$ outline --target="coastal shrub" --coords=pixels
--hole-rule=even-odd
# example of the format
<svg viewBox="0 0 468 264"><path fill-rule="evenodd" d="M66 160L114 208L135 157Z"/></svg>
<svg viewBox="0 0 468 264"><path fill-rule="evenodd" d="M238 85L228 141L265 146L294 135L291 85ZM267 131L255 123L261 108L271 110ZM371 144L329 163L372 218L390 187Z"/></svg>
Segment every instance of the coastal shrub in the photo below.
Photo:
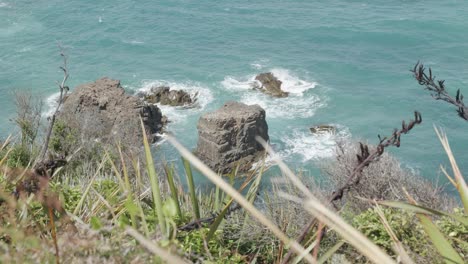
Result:
<svg viewBox="0 0 468 264"><path fill-rule="evenodd" d="M40 124L42 115L43 103L41 99L36 96L33 96L31 92L27 91L15 91L14 96L15 94L16 116L14 121L20 130L21 134L21 144L25 146L34 146L40 128Z"/></svg>
<svg viewBox="0 0 468 264"><path fill-rule="evenodd" d="M363 176L357 188L351 188L349 192L343 200L349 208L358 212L363 211L372 206L369 202L360 198L384 200L402 200L406 201L406 195L404 189L419 203L435 209L445 210L452 207L457 203L449 195L444 192L444 186L440 186L422 178L414 172L402 167L400 162L390 154L384 153L377 161L372 163L362 171ZM341 144L337 151L336 159L323 165L322 170L331 186L338 188L347 182L347 177L357 164L356 156L359 150L359 144L346 142Z"/></svg>
<svg viewBox="0 0 468 264"><path fill-rule="evenodd" d="M54 152L60 155L66 156L74 152L72 151L77 147L78 143L78 136L76 131L67 125L65 121L58 119L55 123L53 129L51 138L49 144L49 148Z"/></svg>
<svg viewBox="0 0 468 264"><path fill-rule="evenodd" d="M417 254L424 257L428 255L430 250L429 243L422 227L414 216L413 214L400 210L388 208L383 208L382 210L391 228L398 238L408 249ZM369 208L369 209L354 217L352 224L355 227L369 238L376 244L386 250L389 254L394 255L392 247L393 242L385 228L378 214L376 213L375 208Z"/></svg>
<svg viewBox="0 0 468 264"><path fill-rule="evenodd" d="M63 205L66 211L70 211L71 212L75 209L79 202L82 196L82 191L80 187L67 185L60 182L51 182L50 186L51 190L59 195L59 198Z"/></svg>

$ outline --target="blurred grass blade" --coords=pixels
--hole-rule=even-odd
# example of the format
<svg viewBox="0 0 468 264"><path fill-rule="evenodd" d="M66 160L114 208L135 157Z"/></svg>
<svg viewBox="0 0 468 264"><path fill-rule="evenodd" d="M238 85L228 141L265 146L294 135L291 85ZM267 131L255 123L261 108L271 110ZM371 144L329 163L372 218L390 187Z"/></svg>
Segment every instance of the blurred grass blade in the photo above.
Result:
<svg viewBox="0 0 468 264"><path fill-rule="evenodd" d="M142 245L148 250L165 261L165 262L173 264L188 264L189 262L183 259L176 255L172 254L166 250L163 249L159 247L159 246L147 239L134 229L127 227L125 231L129 235L133 237Z"/></svg>
<svg viewBox="0 0 468 264"><path fill-rule="evenodd" d="M215 220L210 226L209 232L208 233L206 237L206 241L209 242L213 237L218 228L225 216L227 212L232 204L234 200L232 198L225 206L221 212L219 214Z"/></svg>
<svg viewBox="0 0 468 264"><path fill-rule="evenodd" d="M465 214L468 214L468 187L465 181L457 164L454 156L450 147L446 134L438 130L436 126L434 124L434 128L437 135L446 152L452 167L453 172L455 177L456 185L456 187L460 195L460 198L464 206L465 212Z"/></svg>
<svg viewBox="0 0 468 264"><path fill-rule="evenodd" d="M182 156L186 159L196 168L204 175L214 184L218 186L225 192L229 195L236 201L255 218L266 227L280 240L286 245L291 247L295 253L300 254L306 250L295 241L290 239L274 224L267 218L257 209L251 204L239 193L231 186L227 183L218 175L209 168L204 164L189 151L173 138L169 136L167 136L168 141L180 152ZM309 254L305 258L306 261L310 263L314 263L313 259Z"/></svg>
<svg viewBox="0 0 468 264"><path fill-rule="evenodd" d="M140 116L141 125L143 136L143 140L145 153L146 163L146 167L150 180L151 188L153 196L153 201L155 206L155 210L157 215L159 227L160 227L162 234L167 235L166 228L166 222L164 217L162 207L163 209L162 199L159 186L159 182L158 177L156 173L154 163L151 152L146 133L144 126L143 121Z"/></svg>
<svg viewBox="0 0 468 264"><path fill-rule="evenodd" d="M317 245L317 240L316 240L312 242L301 255L297 256L293 262L295 264L297 264L301 262L303 258L307 255L310 255L310 253Z"/></svg>
<svg viewBox="0 0 468 264"><path fill-rule="evenodd" d="M182 219L182 214L180 206L180 202L178 197L178 193L175 185L174 178L174 168L169 166L168 164L164 164L164 168L167 178L169 186L171 192L171 196L175 203L177 215L179 219Z"/></svg>
<svg viewBox="0 0 468 264"><path fill-rule="evenodd" d="M432 209L418 205L411 204L403 202L395 201L377 201L377 203L383 205L404 210L416 213L420 213L429 215L446 216L450 217L467 226L468 226L468 218L459 215L447 213L445 212Z"/></svg>
<svg viewBox="0 0 468 264"><path fill-rule="evenodd" d="M143 228L145 232L145 233L148 237L150 233L149 231L149 228L146 220L146 216L142 207L140 197L136 197L138 207L141 220L143 224ZM136 173L136 182L137 186L142 186L141 179L142 179L141 175L141 172L140 163L138 159L137 161L133 161L133 165Z"/></svg>
<svg viewBox="0 0 468 264"><path fill-rule="evenodd" d="M12 137L10 134L5 140L0 147L0 151L4 151L2 150L4 149L9 145L12 138Z"/></svg>
<svg viewBox="0 0 468 264"><path fill-rule="evenodd" d="M439 253L440 253L445 262L450 264L457 263L461 264L465 262L462 259L459 255L445 238L428 216L423 214L417 214L418 217L426 233L427 234Z"/></svg>
<svg viewBox="0 0 468 264"><path fill-rule="evenodd" d="M80 210L85 200L85 199L91 188L94 183L95 180L98 175L104 164L107 159L105 158L103 158L103 159L99 165L95 173L89 182L88 185L85 190L74 210L73 213L73 215L77 215L79 210Z"/></svg>
<svg viewBox="0 0 468 264"><path fill-rule="evenodd" d="M294 185L297 188L309 199L315 199L310 191L299 179L280 158L270 147L266 141L262 138L258 136L257 135L256 139L263 147L268 154L274 158L273 160L277 163L281 170L289 179Z"/></svg>
<svg viewBox="0 0 468 264"><path fill-rule="evenodd" d="M220 209L221 199L220 194L220 190L218 186L216 186L215 191L215 196L214 209L217 211L221 210Z"/></svg>
<svg viewBox="0 0 468 264"><path fill-rule="evenodd" d="M200 214L198 200L196 195L196 191L193 179L193 176L190 164L187 160L182 157L182 159L185 171L191 199L192 205L196 219L195 220L201 219L200 218Z"/></svg>
<svg viewBox="0 0 468 264"><path fill-rule="evenodd" d="M394 250L395 253L400 256L402 263L409 264L414 264L413 260L409 257L409 255L404 248L403 244L399 241L396 235L389 224L384 214L379 205L375 201L375 210L379 216L383 225L387 232L393 242L393 246Z"/></svg>
<svg viewBox="0 0 468 264"><path fill-rule="evenodd" d="M231 198L229 202L228 202L212 224L210 225L210 229L208 235L207 233L206 241L208 242L211 240L222 221L227 213L234 200L234 199ZM251 178L246 179L238 191L239 193L243 191L253 179L253 177L249 177Z"/></svg>
<svg viewBox="0 0 468 264"><path fill-rule="evenodd" d="M329 260L345 243L344 241L340 241L331 248L326 252L318 259L317 264L322 264Z"/></svg>
<svg viewBox="0 0 468 264"><path fill-rule="evenodd" d="M134 198L132 187L130 183L127 167L123 155L120 145L119 143L117 146L122 166L122 169L124 177L125 191L127 195L126 208L130 216L132 224L132 227L136 229L137 227L137 210L132 210L133 207L137 207L133 200Z"/></svg>
<svg viewBox="0 0 468 264"><path fill-rule="evenodd" d="M376 263L386 264L387 263L395 263L393 259L384 252L361 233L347 223L340 217L316 200L308 200L304 202L303 200L287 195L282 196L289 196L289 199L295 199L296 202L300 203L304 203L305 209L322 222L331 227L343 238L357 250L370 260Z"/></svg>

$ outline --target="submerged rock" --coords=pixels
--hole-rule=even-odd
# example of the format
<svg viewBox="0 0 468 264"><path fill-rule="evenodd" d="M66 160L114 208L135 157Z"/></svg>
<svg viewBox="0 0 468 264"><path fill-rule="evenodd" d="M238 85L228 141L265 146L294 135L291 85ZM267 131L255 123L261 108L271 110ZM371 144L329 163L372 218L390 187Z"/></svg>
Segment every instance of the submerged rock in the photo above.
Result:
<svg viewBox="0 0 468 264"><path fill-rule="evenodd" d="M143 95L143 100L147 102L152 104L159 103L162 105L179 106L192 106L196 101L197 94L192 97L189 93L183 90L171 90L171 88L166 86L160 86L158 87L154 87L147 93Z"/></svg>
<svg viewBox="0 0 468 264"><path fill-rule="evenodd" d="M207 113L201 116L197 125L199 137L197 143L196 154L202 161L216 172L224 174L229 172L238 165L241 172L249 170L254 162L260 157L264 150L261 144L256 141L256 135L267 141L269 140L268 131L268 126L265 119L266 115L264 109L257 105L247 105L236 102L227 102L223 107L213 112Z"/></svg>
<svg viewBox="0 0 468 264"><path fill-rule="evenodd" d="M336 132L336 127L330 125L326 125L322 124L323 125L316 125L310 128L311 133L315 134L320 133L328 133L335 134Z"/></svg>
<svg viewBox="0 0 468 264"><path fill-rule="evenodd" d="M135 147L142 147L143 137L140 120L141 115L149 141L154 142L157 138L155 134L161 131L164 125L162 113L158 107L154 105L149 105L143 102L136 97L128 95L120 85L120 81L107 78L102 78L92 83L84 84L77 87L74 90L67 98L62 107L59 114L58 119L63 121L72 129L78 132L82 141L95 141L112 143L121 142L124 146Z"/></svg>
<svg viewBox="0 0 468 264"><path fill-rule="evenodd" d="M282 90L281 89L282 82L275 77L271 72L267 72L269 73L262 73L256 76L255 80L257 80L262 85L259 87L254 87L267 94L268 94L275 97L286 97L290 94L289 93Z"/></svg>

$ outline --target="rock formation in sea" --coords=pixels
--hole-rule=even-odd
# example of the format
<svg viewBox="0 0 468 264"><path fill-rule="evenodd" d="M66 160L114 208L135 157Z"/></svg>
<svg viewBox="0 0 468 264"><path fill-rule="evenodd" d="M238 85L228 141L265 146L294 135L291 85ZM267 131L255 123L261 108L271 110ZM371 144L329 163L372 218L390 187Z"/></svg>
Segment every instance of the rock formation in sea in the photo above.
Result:
<svg viewBox="0 0 468 264"><path fill-rule="evenodd" d="M190 94L183 90L173 90L169 87L165 86L152 87L149 92L143 94L137 95L143 98L143 100L147 102L152 104L159 103L162 105L179 106L192 106L196 101L197 95L193 96L193 98Z"/></svg>
<svg viewBox="0 0 468 264"><path fill-rule="evenodd" d="M197 126L199 136L195 153L202 161L215 171L223 174L228 173L237 166L239 165L240 171L246 171L250 169L252 164L261 157L264 149L256 140L256 135L267 141L269 140L268 131L268 126L265 119L266 115L264 109L257 105L247 105L237 102L227 102L219 110L202 115Z"/></svg>
<svg viewBox="0 0 468 264"><path fill-rule="evenodd" d="M262 73L256 76L255 80L256 80L262 85L258 86L254 87L254 88L258 89L264 93L270 95L274 97L286 97L290 94L289 93L282 90L281 89L282 82L275 77L271 72L266 72L268 73Z"/></svg>
<svg viewBox="0 0 468 264"><path fill-rule="evenodd" d="M157 139L156 134L162 130L164 123L163 115L157 106L144 103L136 97L126 94L119 81L107 78L103 78L94 82L81 85L75 88L73 92L68 96L61 109L58 119L64 121L72 129L78 132L82 141L96 141L112 143L121 142L124 146L135 147L141 147L143 142L143 136L139 117L141 116L149 139L152 143Z"/></svg>
<svg viewBox="0 0 468 264"><path fill-rule="evenodd" d="M331 125L321 124L322 125L317 125L310 127L310 129L311 133L315 134L320 133L328 133L335 134L336 132L336 127L335 127Z"/></svg>

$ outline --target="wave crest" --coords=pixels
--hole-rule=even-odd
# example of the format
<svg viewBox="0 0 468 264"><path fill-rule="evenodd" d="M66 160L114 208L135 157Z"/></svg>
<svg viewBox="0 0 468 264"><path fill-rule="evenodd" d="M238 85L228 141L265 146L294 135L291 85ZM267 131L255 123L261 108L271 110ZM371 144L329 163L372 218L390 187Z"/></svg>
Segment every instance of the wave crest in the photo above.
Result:
<svg viewBox="0 0 468 264"><path fill-rule="evenodd" d="M241 102L248 104L258 104L267 111L267 117L291 119L298 118L305 118L313 116L318 108L326 106L326 101L316 95L310 94L304 95L307 91L316 87L317 83L312 81L308 81L300 78L286 69L278 68L274 68L270 70L282 83L282 90L289 92L289 96L285 98L274 98L257 91L251 90L258 81L255 80L256 75L250 75L237 78L230 76L225 77L221 84L226 89L232 91L243 91L244 93L241 97Z"/></svg>

